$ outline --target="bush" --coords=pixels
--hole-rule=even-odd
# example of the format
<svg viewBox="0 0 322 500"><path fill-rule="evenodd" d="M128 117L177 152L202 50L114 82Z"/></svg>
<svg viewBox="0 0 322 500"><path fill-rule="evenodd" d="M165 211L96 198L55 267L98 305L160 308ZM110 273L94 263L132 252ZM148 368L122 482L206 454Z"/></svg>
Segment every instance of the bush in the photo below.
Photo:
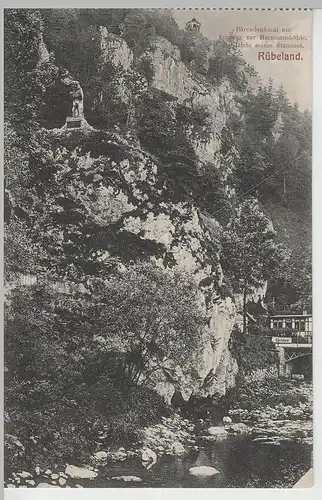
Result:
<svg viewBox="0 0 322 500"><path fill-rule="evenodd" d="M55 279L13 289L8 297L5 312L5 344L6 386L5 399L6 415L5 432L23 445L19 448L6 439L6 473L19 469L29 469L37 465L44 467L62 467L66 462L79 463L88 462L90 455L97 450L98 440L106 446L128 445L140 439L142 427L158 422L162 415L168 416L171 411L162 398L148 387L151 378L166 360L185 361L199 339L205 319L197 307L195 286L189 277L172 272L167 273L151 264L138 264L129 269L103 279L87 277L87 294L76 284L69 283L68 291L53 286Z"/></svg>
<svg viewBox="0 0 322 500"><path fill-rule="evenodd" d="M263 410L265 406L269 406L273 408L279 404L297 407L299 403L308 403L310 398L309 394L305 393L302 387L299 391L297 383L271 377L264 380L252 381L252 384L243 382L227 391L226 395L218 399L217 405L217 409L222 415L227 414L229 409L238 408L250 410Z"/></svg>
<svg viewBox="0 0 322 500"><path fill-rule="evenodd" d="M237 327L232 333L229 342L229 349L237 361L239 370L238 374L239 380L242 380L245 375L249 375L253 371L260 369L265 369L277 364L278 360L278 356L273 343L270 338L258 336L251 336L243 334Z"/></svg>
<svg viewBox="0 0 322 500"><path fill-rule="evenodd" d="M29 408L19 403L21 387L17 387L17 402L16 406L6 404L7 416L5 424L5 453L6 475L18 470L30 470L37 465L46 468L62 467L67 463L78 465L88 462L90 457L96 450L99 442L106 448L124 446L130 446L142 438L142 427L157 423L162 416L169 416L172 411L162 398L149 389L133 387L125 387L106 378L99 380L94 386L76 385L70 380L70 395L55 395L56 389L54 380L46 386L47 398L41 399L38 393L37 402L31 398ZM22 444L22 448L15 444L16 440ZM11 396L15 392L11 387Z"/></svg>

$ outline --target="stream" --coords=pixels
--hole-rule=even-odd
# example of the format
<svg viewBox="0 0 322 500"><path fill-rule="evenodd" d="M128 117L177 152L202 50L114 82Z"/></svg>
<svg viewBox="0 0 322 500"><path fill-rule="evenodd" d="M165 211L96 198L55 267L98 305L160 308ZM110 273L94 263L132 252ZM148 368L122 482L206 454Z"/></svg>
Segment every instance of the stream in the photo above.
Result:
<svg viewBox="0 0 322 500"><path fill-rule="evenodd" d="M185 419L179 414L174 414L168 417L161 417L160 422L144 429L144 441L137 442L128 452L123 447L117 450L97 451L86 466L67 465L66 470L62 467L51 470L38 469L13 473L6 482L7 487L120 488L128 487L152 488L292 488L312 466L311 460L313 444L312 405L312 385L307 383L284 383L280 386L265 387L265 397L269 399L270 404L261 402L260 398L263 392L261 384L250 396L244 394L246 387L238 398L246 397L251 401L256 400L257 405L235 403L234 408L230 409L225 419L200 423ZM190 473L189 468L210 467L215 469L210 477L201 477L207 471L195 470ZM149 470L142 465L152 457ZM150 454L149 458L144 458L142 452Z"/></svg>
<svg viewBox="0 0 322 500"><path fill-rule="evenodd" d="M139 461L129 460L100 468L98 477L93 481L88 481L85 487L147 487L168 488L182 487L241 488L248 487L269 488L292 487L311 466L311 456L312 446L307 444L287 442L276 445L254 442L250 437L232 437L220 442L207 443L198 451L191 450L181 457L175 456L162 456L149 472L143 468ZM200 478L192 477L189 473L189 468L203 465L215 467L220 473L210 478ZM137 483L112 480L114 476L134 476L142 478L142 482Z"/></svg>

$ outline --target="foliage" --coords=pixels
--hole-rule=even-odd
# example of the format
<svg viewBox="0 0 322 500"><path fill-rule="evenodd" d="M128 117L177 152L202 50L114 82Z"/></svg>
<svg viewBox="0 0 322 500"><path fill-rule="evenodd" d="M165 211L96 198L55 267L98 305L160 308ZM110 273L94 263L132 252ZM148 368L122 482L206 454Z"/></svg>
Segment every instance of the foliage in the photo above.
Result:
<svg viewBox="0 0 322 500"><path fill-rule="evenodd" d="M142 56L136 66L136 70L145 77L146 81L150 84L152 83L154 75L154 69L153 62L151 56Z"/></svg>
<svg viewBox="0 0 322 500"><path fill-rule="evenodd" d="M88 25L104 26L111 32L117 35L120 35L120 27L125 18L132 10L124 8L116 9L118 8L108 9L92 8L87 9L81 8L83 9L65 9L65 12L69 13L73 10L79 17L81 23ZM53 13L56 14L58 9L53 9ZM61 11L64 9L60 9Z"/></svg>
<svg viewBox="0 0 322 500"><path fill-rule="evenodd" d="M247 89L247 94L239 99L243 114L242 123L235 122L232 129L235 143L239 152L239 159L236 165L236 173L237 185L242 192L252 190L258 193L260 200L264 202L272 199L275 203L281 201L285 204L299 210L299 207L307 207L311 201L311 115L308 111L301 112L297 105L291 105L282 87L275 91L272 80L265 86L260 86L257 90Z"/></svg>
<svg viewBox="0 0 322 500"><path fill-rule="evenodd" d="M176 271L172 272L165 272L150 264L141 263L109 278L102 286L103 301L100 306L99 315L96 320L101 329L101 334L106 341L106 347L119 353L123 362L123 377L136 383L147 383L157 370L161 370L167 366L169 362L186 362L189 355L199 344L206 319L197 304L197 290L191 279Z"/></svg>
<svg viewBox="0 0 322 500"><path fill-rule="evenodd" d="M291 104L282 87L275 91L272 80L267 86L261 87L255 92L249 90L246 97L240 100L244 115L242 122L234 121L232 129L233 137L239 153L236 159L234 173L237 191L241 194L251 192L261 200L266 210L271 216L278 231L278 239L291 250L290 258L277 268L273 278L269 279L268 294L268 302L273 298L279 311L292 310L300 312L302 308L311 310L311 261L308 249L310 245L311 189L311 116L309 112L300 110L297 105Z"/></svg>
<svg viewBox="0 0 322 500"><path fill-rule="evenodd" d="M195 141L203 143L207 143L209 139L212 129L211 119L209 111L203 106L195 106L192 101L190 106L184 105L178 106L176 112L176 119L179 124L182 124L188 137Z"/></svg>
<svg viewBox="0 0 322 500"><path fill-rule="evenodd" d="M218 40L213 43L209 61L209 67L207 72L207 76L210 81L215 84L219 84L223 79L227 79L231 83L232 87L239 91L245 91L248 83L248 76L245 70L246 63L242 57L240 50L235 45L232 41L226 41Z"/></svg>
<svg viewBox="0 0 322 500"><path fill-rule="evenodd" d="M121 26L121 35L132 49L135 57L141 55L148 48L150 43L153 39L155 35L155 29L143 11L135 10L128 14L125 19Z"/></svg>
<svg viewBox="0 0 322 500"><path fill-rule="evenodd" d="M147 383L156 370L162 369L167 363L187 359L187 353L193 350L199 342L205 321L205 317L197 305L197 290L191 279L176 272L165 272L151 264L142 263L111 275L108 279L88 278L86 285L46 278L33 285L23 288L14 288L11 292L6 313L6 360L9 376L20 372L20 378L31 384L31 380L57 376L57 370L60 369L60 381L70 382L84 376L82 364L85 356L89 364L94 363L98 372L88 371L87 378L97 379L108 370L109 376L118 380ZM109 359L110 370L104 362L104 358Z"/></svg>
<svg viewBox="0 0 322 500"><path fill-rule="evenodd" d="M4 40L5 48L4 53L5 75L4 85L5 121L10 121L21 135L28 138L32 138L33 132L38 128L37 121L42 100L47 87L54 84L57 69L50 58L47 62L39 63L40 46L43 29L43 24L40 11L32 9L6 9L4 21Z"/></svg>
<svg viewBox="0 0 322 500"><path fill-rule="evenodd" d="M277 140L272 152L272 157L274 162L282 171L278 177L280 187L279 192L285 205L299 211L311 208L312 164L312 115L307 111L301 111L296 104L292 105L288 99L282 87L276 93L276 101L279 112L279 118L280 126L276 136ZM283 179L283 192L281 189Z"/></svg>
<svg viewBox="0 0 322 500"><path fill-rule="evenodd" d="M88 25L80 22L78 9L49 9L41 12L44 18L44 40L49 50L53 51L58 65L66 69L72 74L74 78L82 82L82 86L86 89L90 86L91 79L98 66L100 52L98 27L94 25Z"/></svg>
<svg viewBox="0 0 322 500"><path fill-rule="evenodd" d="M246 409L250 411L254 410L258 410L262 411L265 406L269 406L273 408L279 404L288 405L297 408L299 403L309 403L311 391L303 392L303 384L299 387L296 381L291 382L285 379L270 377L269 378L251 383L243 382L227 391L226 395L221 398L218 402L218 406L222 408L224 416L229 409L239 408Z"/></svg>
<svg viewBox="0 0 322 500"><path fill-rule="evenodd" d="M134 346L144 341L134 342L140 328L136 325L140 322L139 310L142 315L141 325L147 325L148 307L143 311L143 299L140 309L136 310L135 305L139 306L139 290L128 297L133 281L126 288L120 277L111 277L109 282L93 280L89 283L87 291L77 283L61 283L48 276L43 280L39 279L34 285L12 289L8 297L5 313L5 346L6 388L5 402L7 414L6 433L17 436L25 447L25 453L20 457L8 455L9 459L8 467L14 466L17 458L21 469L26 467L29 459L35 466L38 462L51 466L55 463L63 464L67 461L86 461L95 448L100 434L105 436L106 445L127 444L140 437L140 428L158 420L162 414L169 414L164 401L149 389L136 387L128 371L133 361ZM146 340L144 356L146 360L159 358L161 349L169 355L181 356L185 346L193 344L194 338L181 339L177 347L173 344L181 331L187 327L188 316L194 318L189 300L183 297L181 309L166 317L162 294L162 277L160 272L151 301L159 297L154 303L155 318L149 316L152 330ZM116 319L117 310L128 322L127 334L121 331L121 322L115 325L105 322L110 318ZM149 276L154 275L152 269L149 274L140 274L141 285L145 284L147 293L152 290ZM126 307L132 302L133 311L135 331L126 312ZM119 369L124 374L123 361L127 366L125 379L120 376ZM117 336L124 337L124 346L118 343ZM110 342L110 348L100 342L102 338ZM154 318L162 330L158 333ZM174 290L167 290L173 300ZM176 285L173 279L167 286ZM113 288L115 302L110 293ZM99 294L109 292L108 296Z"/></svg>
<svg viewBox="0 0 322 500"><path fill-rule="evenodd" d="M270 338L262 336L244 335L237 327L231 334L229 342L229 349L233 356L237 360L238 366L238 379L241 380L247 375L258 369L264 369L276 364L278 360L278 357L273 343Z"/></svg>
<svg viewBox="0 0 322 500"><path fill-rule="evenodd" d="M294 255L293 253L279 272L275 279L271 279L267 294L267 301L271 311L276 313L280 312L289 311L300 314L305 310L312 313L312 260L310 252L305 252L304 254ZM271 302L274 297L274 304Z"/></svg>
<svg viewBox="0 0 322 500"><path fill-rule="evenodd" d="M247 297L250 287L255 287L264 283L271 275L275 268L280 265L280 261L283 256L282 250L275 240L276 236L269 226L269 221L266 216L262 213L257 202L253 198L242 202L223 233L222 240L222 262L223 268L228 274L234 278L237 287L241 287L244 299L243 304L244 328L243 328L245 334L246 330L246 303Z"/></svg>
<svg viewBox="0 0 322 500"><path fill-rule="evenodd" d="M140 100L137 110L137 117L138 135L141 145L152 153L157 156L160 161L159 173L163 181L166 182L170 196L181 199L186 198L192 198L194 194L197 176L197 170L198 160L192 144L185 133L185 129L180 122L176 121L174 103L164 95L156 93L151 93L144 100Z"/></svg>
<svg viewBox="0 0 322 500"><path fill-rule="evenodd" d="M237 148L239 152L239 157L236 166L236 174L237 186L241 192L247 192L251 190L255 193L258 185L258 193L265 193L265 196L274 196L274 190L276 190L276 181L275 177L270 178L269 176L276 168L276 164L272 162L272 153L275 146L275 140L273 134L273 128L276 122L278 115L278 109L274 99L272 82L266 86L261 87L255 92L248 90L246 97L241 99L243 114L242 126L238 125L234 133L234 138L237 143ZM264 178L268 178L262 187L261 184Z"/></svg>
<svg viewBox="0 0 322 500"><path fill-rule="evenodd" d="M219 169L218 166L215 162L206 162L198 169L198 176L195 185L194 193L196 202L202 210L214 217L214 219L224 226L226 225L231 218L233 207L233 200L230 195L229 190L229 181L226 177L224 171L225 169L223 161Z"/></svg>

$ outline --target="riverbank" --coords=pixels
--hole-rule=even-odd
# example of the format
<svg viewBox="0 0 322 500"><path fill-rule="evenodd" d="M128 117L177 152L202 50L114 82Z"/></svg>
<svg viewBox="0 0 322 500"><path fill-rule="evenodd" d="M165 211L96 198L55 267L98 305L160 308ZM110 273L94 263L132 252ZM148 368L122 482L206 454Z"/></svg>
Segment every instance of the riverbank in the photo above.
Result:
<svg viewBox="0 0 322 500"><path fill-rule="evenodd" d="M292 470L292 458L287 455L288 446L294 451L304 446L303 450L309 450L312 444L313 427L312 420L312 384L282 380L269 380L238 387L229 392L219 403L226 414L222 421L200 420L193 422L178 414L162 417L160 422L146 427L142 430L140 440L125 448L103 449L100 445L92 455L90 463L77 467L72 464L63 469L43 469L39 467L32 471L13 472L6 482L6 487L75 487L102 486L102 477L112 485L143 485L144 481L151 481L154 473L173 461L183 463L189 459L192 465L202 463L201 457L210 449L227 448L232 451L237 446L247 446L257 451L279 447L287 456L282 459L290 462L289 469ZM293 476L289 478L288 488L299 479L298 474L306 472L304 462L302 471L299 457L299 462ZM191 457L197 457L194 462Z"/></svg>
<svg viewBox="0 0 322 500"><path fill-rule="evenodd" d="M227 396L229 406L228 414L235 423L240 422L247 426L255 440L278 445L283 441L299 442L311 445L313 444L313 395L312 384L304 382L270 378L260 382L254 382L233 389Z"/></svg>

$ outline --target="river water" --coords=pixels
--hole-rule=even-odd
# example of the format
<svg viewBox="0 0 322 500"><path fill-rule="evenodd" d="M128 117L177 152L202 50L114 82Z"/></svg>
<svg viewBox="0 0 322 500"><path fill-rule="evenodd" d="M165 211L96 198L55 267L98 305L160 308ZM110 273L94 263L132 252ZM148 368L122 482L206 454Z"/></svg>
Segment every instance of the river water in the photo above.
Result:
<svg viewBox="0 0 322 500"><path fill-rule="evenodd" d="M250 437L232 437L220 442L209 443L197 451L191 450L181 457L167 456L161 457L151 470L146 471L138 461L134 460L118 463L100 469L98 477L85 487L146 487L169 488L181 487L242 488L246 487L263 488L291 488L311 466L311 456L312 446L295 442L285 442L277 445L254 442ZM203 465L215 467L220 473L211 478L201 479L189 475L189 468ZM142 482L128 482L112 480L116 476L136 476L141 478Z"/></svg>

